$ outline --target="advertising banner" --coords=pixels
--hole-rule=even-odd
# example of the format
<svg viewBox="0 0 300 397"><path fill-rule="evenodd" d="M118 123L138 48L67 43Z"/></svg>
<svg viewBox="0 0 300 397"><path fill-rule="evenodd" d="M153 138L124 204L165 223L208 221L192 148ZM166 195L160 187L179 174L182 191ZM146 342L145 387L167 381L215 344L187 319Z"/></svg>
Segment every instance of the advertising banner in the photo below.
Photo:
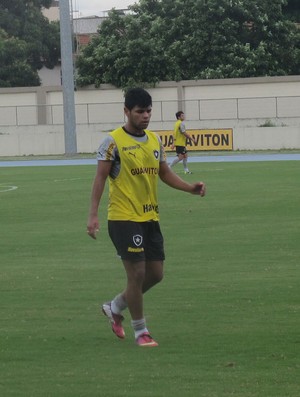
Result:
<svg viewBox="0 0 300 397"><path fill-rule="evenodd" d="M233 133L232 129L194 129L185 131L196 140L196 145L191 139L187 139L186 144L188 151L220 151L224 150L228 151L233 150ZM169 130L163 131L155 131L160 137L162 141L165 151L172 151L171 147L173 143L173 131Z"/></svg>

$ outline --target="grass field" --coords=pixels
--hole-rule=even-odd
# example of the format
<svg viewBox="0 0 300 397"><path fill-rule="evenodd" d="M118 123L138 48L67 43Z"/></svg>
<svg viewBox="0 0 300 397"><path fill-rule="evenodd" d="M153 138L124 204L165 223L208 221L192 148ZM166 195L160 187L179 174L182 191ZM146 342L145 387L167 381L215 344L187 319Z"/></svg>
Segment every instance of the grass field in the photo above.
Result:
<svg viewBox="0 0 300 397"><path fill-rule="evenodd" d="M160 345L154 349L142 349L134 345L128 312L125 323L127 337L124 341L116 340L98 306L123 288L125 275L106 232L106 195L100 211L102 229L96 242L86 236L86 223L91 186L95 171L94 166L0 168L0 304L1 310L0 333L0 396L5 397L289 397L300 396L299 372L300 368L300 232L300 163L295 161L282 162L224 163L191 163L192 175L180 175L189 181L204 180L208 187L207 197L202 199L160 185L161 226L165 237L166 260L164 281L145 296L145 312L151 332ZM180 163L175 170L182 172ZM17 186L13 191L8 186Z"/></svg>

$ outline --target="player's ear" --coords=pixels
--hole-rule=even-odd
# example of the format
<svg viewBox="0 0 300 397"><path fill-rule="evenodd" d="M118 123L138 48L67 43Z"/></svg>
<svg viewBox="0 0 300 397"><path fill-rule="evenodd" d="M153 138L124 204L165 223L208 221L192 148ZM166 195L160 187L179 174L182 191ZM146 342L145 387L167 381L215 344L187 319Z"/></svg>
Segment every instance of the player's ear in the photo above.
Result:
<svg viewBox="0 0 300 397"><path fill-rule="evenodd" d="M124 110L124 112L127 117L128 117L129 113L130 115L130 111L125 105Z"/></svg>

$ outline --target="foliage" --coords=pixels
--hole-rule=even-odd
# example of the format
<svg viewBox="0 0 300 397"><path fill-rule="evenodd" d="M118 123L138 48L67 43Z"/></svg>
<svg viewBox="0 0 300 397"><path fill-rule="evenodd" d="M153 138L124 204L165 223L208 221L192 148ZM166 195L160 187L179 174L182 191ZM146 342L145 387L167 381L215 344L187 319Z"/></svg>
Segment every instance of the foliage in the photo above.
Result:
<svg viewBox="0 0 300 397"><path fill-rule="evenodd" d="M272 120L268 119L262 124L258 126L261 127L275 127L276 125Z"/></svg>
<svg viewBox="0 0 300 397"><path fill-rule="evenodd" d="M36 86L41 83L37 74L27 62L27 46L25 41L13 37L9 37L4 31L0 30L0 62L1 66L0 71L0 87Z"/></svg>
<svg viewBox="0 0 300 397"><path fill-rule="evenodd" d="M108 20L103 22L100 29L99 34L86 49L79 58L77 64L79 73L78 84L83 85L90 84L94 82L97 86L103 82L111 83L117 86L126 87L138 82L142 85L144 81L148 81L146 76L151 76L151 82L154 83L167 79L166 70L170 69L169 60L168 56L164 51L164 47L162 43L158 43L158 39L156 35L150 36L145 40L152 26L153 22L152 18L148 15L144 14L137 18L130 16L120 16L116 11L112 11ZM138 68L136 63L138 59Z"/></svg>
<svg viewBox="0 0 300 397"><path fill-rule="evenodd" d="M37 71L45 65L49 68L53 68L58 62L60 55L60 48L59 25L56 23L51 23L41 14L41 7L49 7L52 0L33 0L29 1L17 0L2 0L0 4L0 24L1 28L6 34L0 36L1 56L3 60L2 66L0 71L1 75L1 85L6 87L15 86L39 85L40 83ZM24 72L22 74L22 67Z"/></svg>
<svg viewBox="0 0 300 397"><path fill-rule="evenodd" d="M298 74L300 69L299 32L294 25L284 17L282 10L285 0L261 1L245 0L141 0L130 8L131 14L123 16L112 10L107 20L102 23L96 36L79 57L77 64L79 85L109 83L125 89L133 85L154 85L160 81L218 78L249 77L271 75L285 75Z"/></svg>

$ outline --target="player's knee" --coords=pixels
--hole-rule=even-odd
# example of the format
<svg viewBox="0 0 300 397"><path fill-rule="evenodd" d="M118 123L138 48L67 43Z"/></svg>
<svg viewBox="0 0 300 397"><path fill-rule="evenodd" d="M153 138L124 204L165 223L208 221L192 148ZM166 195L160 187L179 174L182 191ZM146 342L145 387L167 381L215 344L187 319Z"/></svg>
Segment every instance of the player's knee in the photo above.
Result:
<svg viewBox="0 0 300 397"><path fill-rule="evenodd" d="M159 271L161 272L157 272L154 276L153 278L154 284L156 284L160 283L163 279L164 275L163 276L163 271Z"/></svg>
<svg viewBox="0 0 300 397"><path fill-rule="evenodd" d="M141 266L139 267L133 267L129 270L127 267L127 279L128 285L134 286L138 286L142 285L145 279L145 268Z"/></svg>

